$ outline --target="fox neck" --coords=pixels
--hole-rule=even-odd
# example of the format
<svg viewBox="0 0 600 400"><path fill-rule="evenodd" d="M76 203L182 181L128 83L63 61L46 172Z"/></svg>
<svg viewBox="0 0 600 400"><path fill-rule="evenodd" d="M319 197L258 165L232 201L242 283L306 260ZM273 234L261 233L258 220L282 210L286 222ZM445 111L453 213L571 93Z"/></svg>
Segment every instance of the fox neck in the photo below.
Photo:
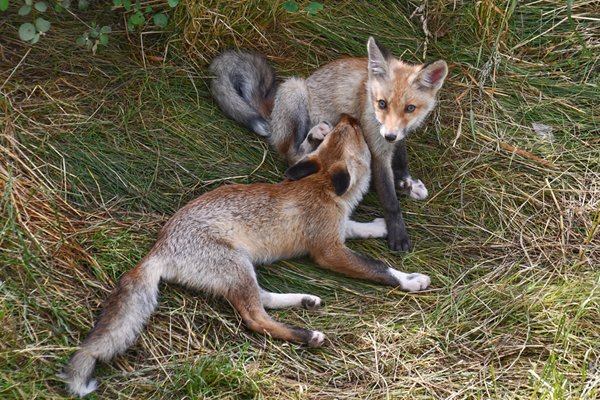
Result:
<svg viewBox="0 0 600 400"><path fill-rule="evenodd" d="M339 203L345 210L346 217L349 217L352 212L364 197L369 188L370 178L371 175L370 170L370 165L366 165L366 171L363 173L358 173L353 175L351 185L347 192L337 198Z"/></svg>

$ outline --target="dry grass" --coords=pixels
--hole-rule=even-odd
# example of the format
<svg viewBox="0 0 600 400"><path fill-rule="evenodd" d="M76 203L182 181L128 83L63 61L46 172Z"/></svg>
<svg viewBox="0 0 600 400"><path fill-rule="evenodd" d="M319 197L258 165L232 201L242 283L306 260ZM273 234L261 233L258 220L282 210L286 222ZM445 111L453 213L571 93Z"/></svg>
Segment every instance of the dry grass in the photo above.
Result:
<svg viewBox="0 0 600 400"><path fill-rule="evenodd" d="M99 365L100 390L90 398L231 398L350 399L359 398L472 399L596 399L600 389L600 228L600 141L598 87L600 28L597 2L521 2L492 0L465 3L444 0L406 3L335 2L317 16L285 14L279 5L268 2L183 1L176 10L173 34L116 32L109 46L94 57L73 45L83 28L70 16L57 17L48 36L32 48L18 41L12 17L0 23L7 31L0 48L0 266L0 334L0 398L61 398L66 393L55 375L92 325L102 302L120 275L140 260L169 215L190 199L221 184L280 180L284 165L270 147L225 118L213 104L207 89L206 63L220 50L230 47L254 48L267 54L283 74L305 74L339 56L365 55L364 44L370 34L378 36L396 54L412 61L443 58L451 64L451 75L441 94L440 105L425 128L409 140L412 171L427 183L432 196L423 204L401 199L415 250L407 255L389 252L383 240L354 241L350 246L408 270L428 273L433 279L433 289L415 296L322 272L306 259L281 262L259 269L262 285L276 291L302 291L322 296L326 306L318 312L284 310L271 313L279 320L324 330L329 340L323 349L308 349L248 333L227 303L163 284L160 307L136 345L111 363ZM381 214L375 194L370 193L356 213L359 220ZM114 26L121 20L117 14L101 17ZM81 18L93 20L95 9Z"/></svg>

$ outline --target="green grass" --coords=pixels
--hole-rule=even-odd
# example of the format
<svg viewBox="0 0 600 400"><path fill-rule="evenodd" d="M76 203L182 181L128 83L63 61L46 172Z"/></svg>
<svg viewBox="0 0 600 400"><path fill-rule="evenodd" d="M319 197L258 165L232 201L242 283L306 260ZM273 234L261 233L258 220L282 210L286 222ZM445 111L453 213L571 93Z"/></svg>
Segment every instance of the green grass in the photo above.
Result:
<svg viewBox="0 0 600 400"><path fill-rule="evenodd" d="M227 303L178 287L161 285L160 307L134 347L108 364L99 363L96 374L102 384L92 399L135 398L410 399L596 399L600 390L600 228L600 114L598 90L600 20L595 2L431 1L411 18L419 2L329 2L319 15L288 14L272 2L186 1L176 8L170 34L145 33L142 49L139 34L111 33L110 45L95 56L73 46L84 27L70 15L57 16L48 35L32 48L16 39L17 13L7 14L0 57L0 330L0 398L64 398L64 386L55 376L91 327L102 303L120 275L136 264L152 244L163 222L187 201L224 183L278 182L287 166L264 141L227 119L213 104L208 89L207 63L222 49L239 46L264 52L283 75L305 74L341 56L364 56L367 36L376 35L393 53L413 62L443 58L450 64L450 75L427 125L408 140L412 174L423 179L432 194L424 203L401 199L414 250L407 254L391 253L383 240L352 241L349 246L406 270L432 276L432 290L413 295L322 271L306 258L279 262L259 269L259 282L269 290L307 292L323 297L324 307L320 311L282 310L270 312L276 320L321 330L329 337L323 349L310 349L249 333ZM360 221L382 215L375 193L369 193L355 214ZM120 16L94 8L80 18L118 25ZM535 132L533 122L551 127L551 135Z"/></svg>

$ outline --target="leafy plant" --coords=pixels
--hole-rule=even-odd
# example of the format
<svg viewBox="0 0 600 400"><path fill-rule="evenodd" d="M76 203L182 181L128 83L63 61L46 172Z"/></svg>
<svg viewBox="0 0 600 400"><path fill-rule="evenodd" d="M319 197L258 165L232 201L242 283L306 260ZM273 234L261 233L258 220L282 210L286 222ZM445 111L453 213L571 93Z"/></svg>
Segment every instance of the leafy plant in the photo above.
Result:
<svg viewBox="0 0 600 400"><path fill-rule="evenodd" d="M95 55L97 48L99 44L105 46L109 43L109 38L108 34L112 33L112 29L110 26L106 26L98 27L95 22L92 25L92 29L83 33L80 37L77 38L77 45L84 46L91 51Z"/></svg>
<svg viewBox="0 0 600 400"><path fill-rule="evenodd" d="M307 12L310 15L315 15L325 7L319 2L314 1L310 1L304 6L303 11ZM282 6L286 11L291 12L296 12L300 11L300 6L299 2L295 1L285 1Z"/></svg>
<svg viewBox="0 0 600 400"><path fill-rule="evenodd" d="M152 20L153 24L162 28L166 27L168 20L168 15L160 11L155 13L153 8L149 5L143 8L139 0L136 0L134 4L132 4L132 0L113 0L113 5L116 7L123 7L127 11L134 11L129 17L127 21L127 26L129 30L134 30L136 27L141 26ZM167 3L171 9L179 5L179 0L168 0Z"/></svg>
<svg viewBox="0 0 600 400"><path fill-rule="evenodd" d="M31 16L31 20L23 23L19 26L18 33L20 39L33 44L37 43L44 34L50 29L51 23L40 15L48 12L49 4L53 4L55 12L61 12L70 7L72 0L56 0L52 1L44 0L23 0L17 14L22 17ZM129 15L127 19L127 27L131 30L149 23L164 29L168 23L169 19L168 13L163 10L165 2L162 2L161 10L156 11L151 5L142 6L141 0L113 0L111 4L115 7L122 7ZM107 45L109 41L108 34L112 32L111 26L98 27L93 22L91 29L85 32L77 39L77 43L88 48L95 54L99 45ZM90 0L78 0L77 4L79 11L86 11L90 5ZM0 11L7 11L10 0L0 0ZM180 0L167 0L166 3L171 10L179 4Z"/></svg>
<svg viewBox="0 0 600 400"><path fill-rule="evenodd" d="M63 9L69 8L71 3L71 0L56 0L55 3L54 7L55 11L60 13L61 12L65 10Z"/></svg>
<svg viewBox="0 0 600 400"><path fill-rule="evenodd" d="M23 16L31 15L31 22L26 22L20 25L18 33L21 40L34 44L38 42L41 36L45 34L50 29L51 23L44 18L38 15L46 12L48 8L48 4L44 1L36 1L34 4L33 0L25 0L18 11L18 15ZM8 7L8 0L0 0L0 10L5 11Z"/></svg>

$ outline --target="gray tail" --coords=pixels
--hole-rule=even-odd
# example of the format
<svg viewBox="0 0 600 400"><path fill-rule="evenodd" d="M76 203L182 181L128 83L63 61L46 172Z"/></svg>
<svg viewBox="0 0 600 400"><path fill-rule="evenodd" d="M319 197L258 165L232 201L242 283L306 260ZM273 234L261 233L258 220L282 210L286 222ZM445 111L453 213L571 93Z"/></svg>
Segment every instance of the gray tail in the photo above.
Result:
<svg viewBox="0 0 600 400"><path fill-rule="evenodd" d="M124 352L127 348L133 344L157 305L158 297L158 287L162 268L153 259L146 259L135 268L124 275L116 288L107 299L100 316L95 326L63 371L59 376L66 382L70 393L82 397L90 393L96 389L98 383L91 377L97 360L108 361L117 354Z"/></svg>
<svg viewBox="0 0 600 400"><path fill-rule="evenodd" d="M247 128L262 136L269 136L269 122L277 86L275 73L273 69L268 63L265 57L260 54L236 51L226 51L215 58L208 69L214 77L211 86L211 92L214 99L225 114Z"/></svg>

